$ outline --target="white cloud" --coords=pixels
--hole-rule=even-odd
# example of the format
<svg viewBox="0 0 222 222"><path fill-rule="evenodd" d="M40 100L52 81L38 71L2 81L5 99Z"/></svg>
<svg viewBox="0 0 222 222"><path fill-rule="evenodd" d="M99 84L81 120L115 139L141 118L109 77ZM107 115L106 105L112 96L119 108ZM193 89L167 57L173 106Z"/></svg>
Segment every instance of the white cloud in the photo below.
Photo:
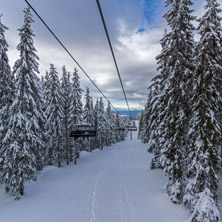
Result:
<svg viewBox="0 0 222 222"><path fill-rule="evenodd" d="M156 62L155 58L160 51L159 41L162 37L165 26L165 24L162 14L164 10L164 4L160 5L155 1L157 9L147 23L143 21L143 8L144 0L114 0L110 1L101 1L101 3L113 46L119 68L131 107L142 107L145 103L147 96L147 89L153 76L157 73L156 68ZM30 2L67 47L75 58L115 106L120 107L126 107L123 94L121 88L101 21L95 1L89 0L67 0L65 5L64 1L56 0L46 0L42 2L34 0L30 0ZM33 30L36 35L35 39L35 44L40 60L40 71L43 75L49 67L49 63L55 64L60 75L62 66L66 65L67 69L72 72L76 65L46 29L36 16L34 16ZM9 51L10 64L12 65L19 55L16 49L19 40L17 28L21 27L23 22L23 15L22 10L25 6L24 1L4 0L0 0L1 9L3 13L3 21L5 25L9 26L10 30L5 33L10 46ZM81 71L79 71L81 79L81 85L84 90L87 84L93 97L101 96ZM202 0L196 0L194 7L198 16L203 12L202 5L206 2ZM144 32L137 32L143 23ZM218 2L222 5L222 0Z"/></svg>

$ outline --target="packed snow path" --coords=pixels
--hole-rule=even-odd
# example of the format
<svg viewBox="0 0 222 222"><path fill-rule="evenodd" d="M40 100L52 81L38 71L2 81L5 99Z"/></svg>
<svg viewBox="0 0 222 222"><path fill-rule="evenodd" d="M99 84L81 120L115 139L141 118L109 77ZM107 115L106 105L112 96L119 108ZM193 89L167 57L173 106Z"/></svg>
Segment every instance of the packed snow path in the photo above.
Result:
<svg viewBox="0 0 222 222"><path fill-rule="evenodd" d="M26 185L25 194L18 202L11 199L1 190L0 193L0 222L57 222L183 222L188 216L185 208L181 205L176 205L172 204L163 188L166 180L161 170L151 170L148 168L151 157L146 151L147 145L142 144L136 137L136 131L133 136L133 140L127 139L110 147L105 148L102 152L98 150L91 153L83 152L81 157L78 161L77 165L64 166L60 169L55 167L47 167L39 176L37 182L32 182Z"/></svg>

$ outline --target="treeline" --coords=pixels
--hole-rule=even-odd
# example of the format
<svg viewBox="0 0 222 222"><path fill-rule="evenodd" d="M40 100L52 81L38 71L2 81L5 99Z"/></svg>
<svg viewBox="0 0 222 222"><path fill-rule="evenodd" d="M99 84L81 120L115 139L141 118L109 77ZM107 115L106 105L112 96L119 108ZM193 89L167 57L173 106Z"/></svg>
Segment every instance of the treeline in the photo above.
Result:
<svg viewBox="0 0 222 222"><path fill-rule="evenodd" d="M161 40L162 49L160 54L156 57L157 61L159 74L153 78L149 91L146 107L141 116L139 136L144 143L148 143L148 151L153 154L151 169L162 168L169 179L165 188L173 203L184 203L190 210L191 216L189 222L215 222L220 221L217 198L218 181L219 171L221 167L222 124L221 120L222 112L222 47L221 8L216 0L206 0L204 15L197 19L192 15L193 11L190 7L194 2L190 0L166 0L165 5L170 9L163 15L168 25L168 29ZM194 41L194 32L198 33L200 37L198 41ZM194 27L194 21L197 21L198 27Z"/></svg>
<svg viewBox="0 0 222 222"><path fill-rule="evenodd" d="M68 72L64 65L62 68L62 78L59 79L58 71L53 64L50 64L50 69L41 79L38 77L39 71L38 58L33 39L34 35L31 26L33 20L29 8L24 9L24 24L19 30L20 42L17 47L20 55L12 70L9 65L9 60L7 55L8 45L4 33L8 28L0 22L0 182L2 187L17 200L24 194L25 182L31 180L36 180L37 176L37 172L42 170L46 165L57 165L61 167L63 163L69 164L78 158L81 150L91 151L97 148L102 150L103 146L108 146L125 139L125 132L118 130L127 124L128 119L119 115L118 112L114 115L109 104L105 111L104 103L102 98L96 99L95 105L87 87L84 98L85 104L82 103L83 91L80 86L80 79L76 67L73 73ZM95 139L79 139L74 141L70 136L70 132L73 126L78 124L87 124L95 127L97 133Z"/></svg>

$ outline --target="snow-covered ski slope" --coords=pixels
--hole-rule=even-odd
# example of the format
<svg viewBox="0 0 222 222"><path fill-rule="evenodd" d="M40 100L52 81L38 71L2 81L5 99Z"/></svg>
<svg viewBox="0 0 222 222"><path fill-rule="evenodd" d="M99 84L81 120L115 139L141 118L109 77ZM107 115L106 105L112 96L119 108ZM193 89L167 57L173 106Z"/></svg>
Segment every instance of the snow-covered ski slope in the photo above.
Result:
<svg viewBox="0 0 222 222"><path fill-rule="evenodd" d="M91 153L83 152L76 166L72 165L60 168L52 167L48 167L43 170L38 177L38 181L26 184L25 194L19 201L15 201L7 196L1 189L0 192L0 222L103 222L182 222L189 217L184 206L172 204L163 187L166 182L166 178L161 170L150 170L149 165L151 157L146 150L148 147L136 139L136 131L134 133L132 141L129 137L124 141L116 144L101 151L97 150Z"/></svg>

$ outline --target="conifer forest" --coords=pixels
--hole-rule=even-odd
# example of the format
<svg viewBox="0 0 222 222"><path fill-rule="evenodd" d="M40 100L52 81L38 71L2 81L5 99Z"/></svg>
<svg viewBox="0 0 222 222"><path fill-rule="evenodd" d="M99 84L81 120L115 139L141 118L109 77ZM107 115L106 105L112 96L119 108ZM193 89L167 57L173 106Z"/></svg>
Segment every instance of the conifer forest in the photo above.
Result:
<svg viewBox="0 0 222 222"><path fill-rule="evenodd" d="M220 182L222 173L222 36L221 16L222 10L218 0L204 0L203 16L195 17L192 7L195 3L191 0L164 0L166 12L162 15L167 25L160 40L161 52L156 57L157 70L158 74L147 84L148 90L146 103L144 109L137 115L137 119L121 114L113 109L113 105L102 97L94 98L89 87L82 89L80 71L75 67L69 71L65 65L57 69L57 64L49 63L48 70L44 73L40 73L38 51L35 47L34 39L38 38L32 28L34 22L32 9L28 6L23 10L24 22L18 30L18 42L17 49L19 56L12 68L9 64L8 50L9 46L5 36L9 27L1 22L4 15L0 17L0 189L9 199L19 203L26 195L26 187L30 182L37 183L39 176L49 167L62 169L68 166L73 168L77 167L81 158L81 153L92 153L99 150L105 153L114 159L111 165L101 166L101 171L93 178L91 202L88 211L91 216L86 221L101 221L108 222L108 219L98 219L96 203L96 192L99 192L99 180L113 167L118 166L120 169L113 180L107 187L106 193L116 184L118 196L118 203L113 203L114 207L118 205L120 218L115 222L145 222L133 202L136 197L133 193L127 191L127 184L137 173L130 174L130 169L136 170L137 152L127 154L127 150L139 149L145 147L146 167L154 175L163 172L167 182L163 188L169 199L168 205L184 207L187 212L186 222L219 222L222 218L220 214L222 202ZM77 127L91 127L96 134L92 137L87 134L83 136L71 136L71 132ZM156 222L178 222L155 220L151 216L145 221ZM143 178L135 180L137 184L142 183ZM131 127L136 130L138 125L138 132L130 132ZM127 158L120 159L121 151ZM130 168L124 171L128 163ZM129 212L124 208L128 204ZM151 155L151 162L147 157ZM147 194L144 192L142 198Z"/></svg>

